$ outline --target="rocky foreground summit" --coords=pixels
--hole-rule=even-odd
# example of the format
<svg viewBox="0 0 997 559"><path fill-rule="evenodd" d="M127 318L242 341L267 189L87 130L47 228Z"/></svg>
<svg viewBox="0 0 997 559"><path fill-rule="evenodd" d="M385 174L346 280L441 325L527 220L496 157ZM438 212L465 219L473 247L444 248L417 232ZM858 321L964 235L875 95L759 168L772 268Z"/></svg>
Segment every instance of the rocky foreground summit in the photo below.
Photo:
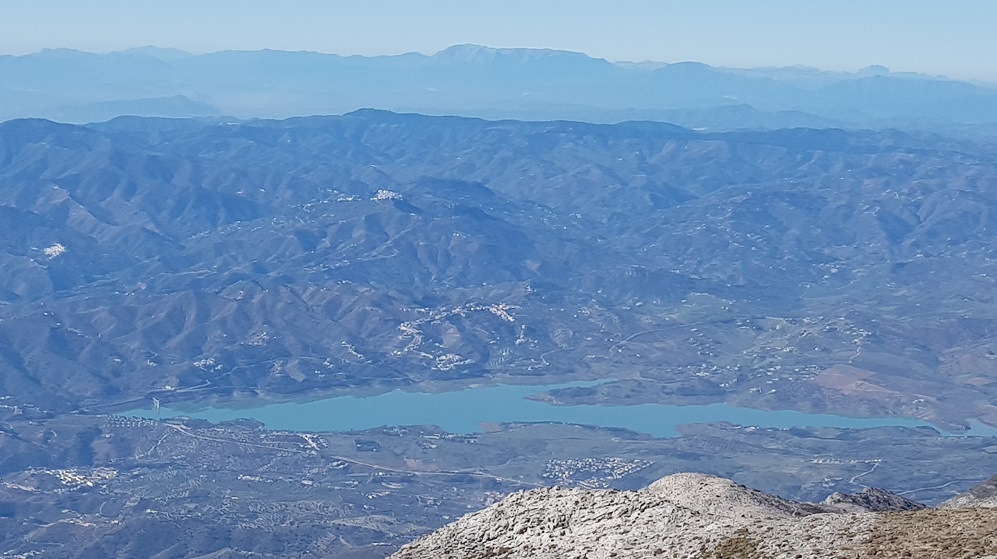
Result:
<svg viewBox="0 0 997 559"><path fill-rule="evenodd" d="M467 516L402 548L393 557L399 559L430 558L559 558L617 559L655 557L710 559L918 557L997 557L997 509L988 507L933 509L881 490L868 490L855 495L834 495L820 504L798 502L772 496L722 478L699 474L675 474L662 479L639 491L624 491L547 488L515 493L493 506Z"/></svg>

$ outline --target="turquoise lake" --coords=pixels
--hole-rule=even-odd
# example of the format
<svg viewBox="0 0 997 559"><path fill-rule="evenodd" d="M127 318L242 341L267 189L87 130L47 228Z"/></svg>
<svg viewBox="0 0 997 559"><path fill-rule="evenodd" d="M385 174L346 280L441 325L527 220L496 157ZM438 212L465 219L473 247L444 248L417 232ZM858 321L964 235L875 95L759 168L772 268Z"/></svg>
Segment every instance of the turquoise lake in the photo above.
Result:
<svg viewBox="0 0 997 559"><path fill-rule="evenodd" d="M436 393L409 392L398 390L379 395L366 397L344 396L305 402L289 402L237 408L214 407L191 411L162 407L158 413L150 408L128 412L127 415L150 418L165 418L183 416L216 422L247 418L259 421L271 429L309 432L362 430L384 426L436 425L452 433L480 433L483 423L536 422L559 422L628 429L658 437L675 437L677 425L696 423L727 422L740 425L779 428L810 426L819 427L863 428L889 426L923 427L932 425L921 421L894 417L874 418L856 418L825 414L809 414L793 411L765 411L720 404L685 406L651 404L622 406L600 405L559 406L525 398L531 395L571 385L560 384L543 386L504 385L470 388L459 391ZM997 436L997 429L973 422L968 435Z"/></svg>

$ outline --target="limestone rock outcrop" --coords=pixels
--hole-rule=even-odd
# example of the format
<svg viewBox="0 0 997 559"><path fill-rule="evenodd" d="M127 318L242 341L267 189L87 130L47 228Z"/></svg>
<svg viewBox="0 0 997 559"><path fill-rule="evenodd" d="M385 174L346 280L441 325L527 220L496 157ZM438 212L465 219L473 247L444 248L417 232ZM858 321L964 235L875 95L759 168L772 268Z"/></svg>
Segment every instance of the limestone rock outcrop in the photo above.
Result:
<svg viewBox="0 0 997 559"><path fill-rule="evenodd" d="M882 490L870 490L854 495L839 494L820 504L798 502L775 497L722 478L698 474L675 474L636 491L547 488L515 493L497 504L463 518L403 547L392 558L482 559L491 558L581 559L670 558L711 559L917 557L997 557L997 509L936 510Z"/></svg>
<svg viewBox="0 0 997 559"><path fill-rule="evenodd" d="M997 475L996 475L967 491L942 503L938 508L997 508Z"/></svg>

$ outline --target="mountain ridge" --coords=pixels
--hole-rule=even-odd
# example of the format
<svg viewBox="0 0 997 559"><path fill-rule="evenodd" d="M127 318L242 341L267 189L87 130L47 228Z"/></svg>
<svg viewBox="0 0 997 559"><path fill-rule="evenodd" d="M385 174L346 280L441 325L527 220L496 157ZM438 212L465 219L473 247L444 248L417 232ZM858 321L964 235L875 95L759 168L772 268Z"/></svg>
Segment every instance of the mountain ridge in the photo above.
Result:
<svg viewBox="0 0 997 559"><path fill-rule="evenodd" d="M796 124L918 129L938 129L979 135L997 122L997 88L962 81L879 69L850 72L817 72L804 68L747 69L714 67L698 62L644 63L612 62L581 53L548 49L493 48L467 44L452 46L431 55L416 53L377 56L343 55L304 51L229 51L195 54L146 47L102 54L62 49L0 58L0 120L31 116L76 122L96 122L123 114L150 116L191 116L232 115L239 118L280 118L317 114L342 114L368 105L396 111L529 120L573 119L609 123L635 119L671 121L687 127L726 130L753 128L774 129Z"/></svg>
<svg viewBox="0 0 997 559"><path fill-rule="evenodd" d="M796 502L774 497L721 478L699 474L672 474L638 491L622 491L550 488L514 493L492 506L464 517L405 546L390 557L397 559L438 558L565 558L598 557L637 558L662 556L678 558L742 558L911 557L983 556L997 552L997 533L993 529L997 509L927 509L922 505L879 490L872 491L892 505L864 508L862 497L846 496L820 504ZM848 501L851 506L841 507L841 501Z"/></svg>
<svg viewBox="0 0 997 559"><path fill-rule="evenodd" d="M396 546L520 488L553 484L633 490L674 471L704 470L799 500L830 500L803 506L713 480L679 500L677 480L643 493L647 510L631 510L629 493L553 492L561 510L521 494L537 515L506 515L549 545L535 527L562 523L577 500L593 503L574 520L602 515L601 497L612 494L618 536L597 539L613 546L669 517L698 528L704 515L733 530L689 547L691 553L754 555L810 534L814 546L867 518L869 544L902 551L911 525L942 533L946 521L968 528L993 526L987 511L913 511L868 517L808 510L888 510L910 504L901 496L862 488L874 484L934 505L997 470L993 439L978 434L976 421L997 425L997 324L993 317L995 162L993 142L910 130L793 129L741 132L702 131L651 122L494 121L369 110L344 115L277 120L120 118L86 126L22 119L0 124L0 314L0 538L10 553L76 557L130 555L288 554L381 557ZM430 426L402 425L340 433L273 431L254 421L148 420L114 413L141 408L256 404L403 390L431 392L500 384L538 384L572 383L535 396L554 405L713 404L861 417L912 418L938 427L768 427L692 421L667 438L594 425L511 422L461 436ZM694 511L710 503L747 510L744 518ZM760 511L773 517L775 536L751 531Z"/></svg>
<svg viewBox="0 0 997 559"><path fill-rule="evenodd" d="M84 127L29 119L0 124L0 205L7 216L2 258L9 273L0 284L0 341L22 398L61 398L82 407L148 398L220 398L338 393L360 378L385 390L431 380L576 376L609 382L558 397L569 405L627 398L630 403L717 403L863 415L901 414L957 429L969 418L993 422L987 314L991 208L997 208L987 177L994 164L988 145L923 133L796 129L762 132L706 133L665 124L492 121L363 110L344 116L244 122L124 118ZM448 317L411 338L407 328L425 313ZM514 323L478 310L493 305L507 305ZM840 297L868 303L842 307ZM79 380L57 379L56 368ZM202 389L162 393L163 387Z"/></svg>

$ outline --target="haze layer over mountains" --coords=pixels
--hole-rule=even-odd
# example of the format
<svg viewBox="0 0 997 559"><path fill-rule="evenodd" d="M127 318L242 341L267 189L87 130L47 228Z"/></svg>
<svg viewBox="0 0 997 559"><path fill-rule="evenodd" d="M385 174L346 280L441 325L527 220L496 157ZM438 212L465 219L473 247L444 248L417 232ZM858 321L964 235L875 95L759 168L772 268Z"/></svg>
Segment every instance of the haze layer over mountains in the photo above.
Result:
<svg viewBox="0 0 997 559"><path fill-rule="evenodd" d="M415 53L372 57L277 51L228 51L199 55L150 47L99 55L62 49L21 56L0 56L0 120L31 116L66 122L96 122L122 115L187 117L224 115L240 118L279 118L319 114L338 114L368 107L405 112L538 120L563 119L597 122L656 119L689 127L719 130L794 127L903 127L960 128L997 123L997 88L909 73L894 73L876 65L854 73L825 72L810 68L725 69L694 62L662 63L613 63L574 52L528 49L496 49L472 45L457 45L430 56Z"/></svg>

